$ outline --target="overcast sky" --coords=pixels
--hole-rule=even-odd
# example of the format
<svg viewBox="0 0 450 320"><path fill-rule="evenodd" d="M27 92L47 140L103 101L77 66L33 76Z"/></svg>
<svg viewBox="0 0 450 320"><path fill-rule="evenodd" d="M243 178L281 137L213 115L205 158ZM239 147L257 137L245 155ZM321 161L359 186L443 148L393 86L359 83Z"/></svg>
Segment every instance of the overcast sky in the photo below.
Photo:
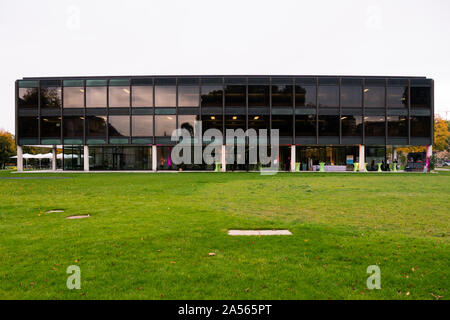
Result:
<svg viewBox="0 0 450 320"><path fill-rule="evenodd" d="M23 77L33 76L200 74L250 74L426 76L435 80L435 111L445 116L445 111L450 111L450 1L446 0L365 0L252 1L238 0L215 1L211 0L158 1L130 0L40 0L0 0L0 127L14 132L14 81Z"/></svg>

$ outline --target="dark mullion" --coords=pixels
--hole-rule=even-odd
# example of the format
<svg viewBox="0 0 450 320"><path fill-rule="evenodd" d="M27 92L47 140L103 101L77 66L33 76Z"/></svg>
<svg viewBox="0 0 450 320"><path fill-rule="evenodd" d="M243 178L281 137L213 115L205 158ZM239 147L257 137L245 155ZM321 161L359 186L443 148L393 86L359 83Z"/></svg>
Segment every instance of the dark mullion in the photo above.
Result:
<svg viewBox="0 0 450 320"><path fill-rule="evenodd" d="M61 96L60 115L60 141L62 148L62 168L64 171L64 141L63 132L64 128L63 119L63 109L64 105L63 100L63 81L61 80L60 79ZM73 154L72 157L73 159Z"/></svg>
<svg viewBox="0 0 450 320"><path fill-rule="evenodd" d="M129 115L129 125L130 131L129 140L129 144L132 144L132 138L133 134L132 129L132 84L132 78L129 78Z"/></svg>
<svg viewBox="0 0 450 320"><path fill-rule="evenodd" d="M202 119L202 108L201 103L202 83L201 78L199 78L198 87L199 96L198 101L198 114L200 122ZM202 135L202 133L199 134Z"/></svg>
<svg viewBox="0 0 450 320"><path fill-rule="evenodd" d="M248 129L248 117L249 119L248 110L248 77L246 77L246 106L245 110L246 114L245 131L245 138L244 142L245 144L244 149L246 150L244 155L245 161L245 170L248 171L249 171L249 163L248 153L246 152L248 149L249 144Z"/></svg>
<svg viewBox="0 0 450 320"><path fill-rule="evenodd" d="M19 141L21 137L19 135L19 125L18 106L18 82L16 79L15 84L15 138L16 146L18 146L20 145Z"/></svg>
<svg viewBox="0 0 450 320"><path fill-rule="evenodd" d="M87 127L86 108L86 80L83 80L83 91L84 89L83 96L83 114L84 118L83 122L84 124L83 137L83 145L87 145L87 140L86 135L87 131Z"/></svg>
<svg viewBox="0 0 450 320"><path fill-rule="evenodd" d="M38 80L38 89L37 87L38 93L38 143L41 144L41 118L42 120L41 111L41 93L40 84L40 80Z"/></svg>
<svg viewBox="0 0 450 320"><path fill-rule="evenodd" d="M408 139L408 145L412 144L411 143L411 133L410 126L411 108L411 82L409 78L408 81L408 95L407 99L408 103Z"/></svg>
<svg viewBox="0 0 450 320"><path fill-rule="evenodd" d="M293 76L292 81L293 86L292 95L293 93L292 100L292 123L293 127L292 134L292 144L290 144L295 146L296 138L295 140L296 135L295 126L295 110L296 106L295 101L296 97L296 93L295 86L296 88L295 79Z"/></svg>
<svg viewBox="0 0 450 320"><path fill-rule="evenodd" d="M153 89L152 100L153 100L152 103L153 109L152 107L153 112L152 113L153 119L152 124L153 128L152 137L152 144L154 145L156 140L155 139L155 127L156 129L155 120L155 77L152 77L152 91Z"/></svg>
<svg viewBox="0 0 450 320"><path fill-rule="evenodd" d="M269 77L269 136L270 137L271 137L272 125L272 77ZM269 141L271 141L271 140L269 137Z"/></svg>
<svg viewBox="0 0 450 320"><path fill-rule="evenodd" d="M388 81L386 77L385 82L385 92L384 96L385 112L385 146L387 146L388 140L388 117L387 112L388 114L387 99L387 87ZM385 162L386 164L386 159ZM386 155L386 152L385 153Z"/></svg>
<svg viewBox="0 0 450 320"><path fill-rule="evenodd" d="M362 91L363 89L362 109L362 143L365 147L365 96L366 82L364 77L363 79L363 85Z"/></svg>
<svg viewBox="0 0 450 320"><path fill-rule="evenodd" d="M339 95L338 98L339 116L339 145L342 145L342 111L341 96L342 78L339 78L338 83L339 83L338 94Z"/></svg>
<svg viewBox="0 0 450 320"><path fill-rule="evenodd" d="M222 99L222 136L223 138L222 145L226 145L226 141L225 116L225 79L226 78L222 77L222 86L223 90Z"/></svg>
<svg viewBox="0 0 450 320"><path fill-rule="evenodd" d="M106 95L106 116L107 120L106 125L106 144L108 145L110 144L109 137L109 80L108 78L106 85L106 90L107 88Z"/></svg>
<svg viewBox="0 0 450 320"><path fill-rule="evenodd" d="M431 123L431 135L430 140L431 144L434 144L434 80L431 80L430 93L430 102L429 100L431 113L430 119Z"/></svg>
<svg viewBox="0 0 450 320"><path fill-rule="evenodd" d="M319 143L319 98L318 100L319 92L319 78L317 78L315 79L316 93L316 145L320 144Z"/></svg>
<svg viewBox="0 0 450 320"><path fill-rule="evenodd" d="M175 83L176 89L176 129L178 129L178 112L179 114L178 109L179 105L178 100L178 77L174 80L176 80L176 85Z"/></svg>

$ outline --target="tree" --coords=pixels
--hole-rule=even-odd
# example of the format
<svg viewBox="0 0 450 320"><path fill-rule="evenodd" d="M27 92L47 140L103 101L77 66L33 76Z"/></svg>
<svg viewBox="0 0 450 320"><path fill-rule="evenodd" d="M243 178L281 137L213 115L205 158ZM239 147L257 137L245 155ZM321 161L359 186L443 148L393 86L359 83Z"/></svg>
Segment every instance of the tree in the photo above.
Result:
<svg viewBox="0 0 450 320"><path fill-rule="evenodd" d="M440 151L449 150L449 143L450 137L449 126L448 121L444 120L439 116L435 116L434 131L434 141L433 150ZM411 146L413 147L397 148L397 151L405 154L415 152L425 152L427 147L421 146Z"/></svg>
<svg viewBox="0 0 450 320"><path fill-rule="evenodd" d="M11 162L11 158L10 157L14 156L16 153L16 149L15 142L14 138L12 134L6 131L2 130L0 130L0 168L4 168L6 164Z"/></svg>

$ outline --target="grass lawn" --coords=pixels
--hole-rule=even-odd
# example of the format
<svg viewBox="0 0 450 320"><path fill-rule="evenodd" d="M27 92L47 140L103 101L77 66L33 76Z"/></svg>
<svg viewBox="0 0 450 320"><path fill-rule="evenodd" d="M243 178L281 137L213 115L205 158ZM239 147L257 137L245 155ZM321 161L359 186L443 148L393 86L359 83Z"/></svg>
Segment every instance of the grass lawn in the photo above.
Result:
<svg viewBox="0 0 450 320"><path fill-rule="evenodd" d="M0 179L0 298L5 299L437 299L449 299L450 217L450 172L398 174L307 173L301 174L281 173L274 176L262 176L256 173L169 173L41 174L14 174L3 171L0 177L66 177L70 179ZM227 229L269 229L288 228L293 236L233 237L227 235ZM381 269L381 290L366 290L367 266L377 264ZM81 290L68 290L66 269L70 264L81 267ZM66 215L91 214L89 219L67 220ZM51 209L64 209L65 213L44 213Z"/></svg>

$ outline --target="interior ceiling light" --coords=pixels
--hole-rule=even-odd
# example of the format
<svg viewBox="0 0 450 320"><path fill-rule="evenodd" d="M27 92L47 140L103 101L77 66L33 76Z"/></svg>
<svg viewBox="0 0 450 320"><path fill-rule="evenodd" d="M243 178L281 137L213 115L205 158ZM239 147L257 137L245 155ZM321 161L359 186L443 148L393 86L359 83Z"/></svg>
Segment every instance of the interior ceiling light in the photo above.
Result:
<svg viewBox="0 0 450 320"><path fill-rule="evenodd" d="M215 120L215 116L211 116L211 119L214 120Z"/></svg>
<svg viewBox="0 0 450 320"><path fill-rule="evenodd" d="M123 91L128 94L130 94L130 91L128 89L124 88Z"/></svg>
<svg viewBox="0 0 450 320"><path fill-rule="evenodd" d="M259 116L255 116L254 119L254 120L258 120L259 118Z"/></svg>
<svg viewBox="0 0 450 320"><path fill-rule="evenodd" d="M367 87L365 90L364 88L364 93L370 92L369 91L369 89Z"/></svg>
<svg viewBox="0 0 450 320"><path fill-rule="evenodd" d="M233 116L232 119L235 120L237 119L237 116Z"/></svg>

